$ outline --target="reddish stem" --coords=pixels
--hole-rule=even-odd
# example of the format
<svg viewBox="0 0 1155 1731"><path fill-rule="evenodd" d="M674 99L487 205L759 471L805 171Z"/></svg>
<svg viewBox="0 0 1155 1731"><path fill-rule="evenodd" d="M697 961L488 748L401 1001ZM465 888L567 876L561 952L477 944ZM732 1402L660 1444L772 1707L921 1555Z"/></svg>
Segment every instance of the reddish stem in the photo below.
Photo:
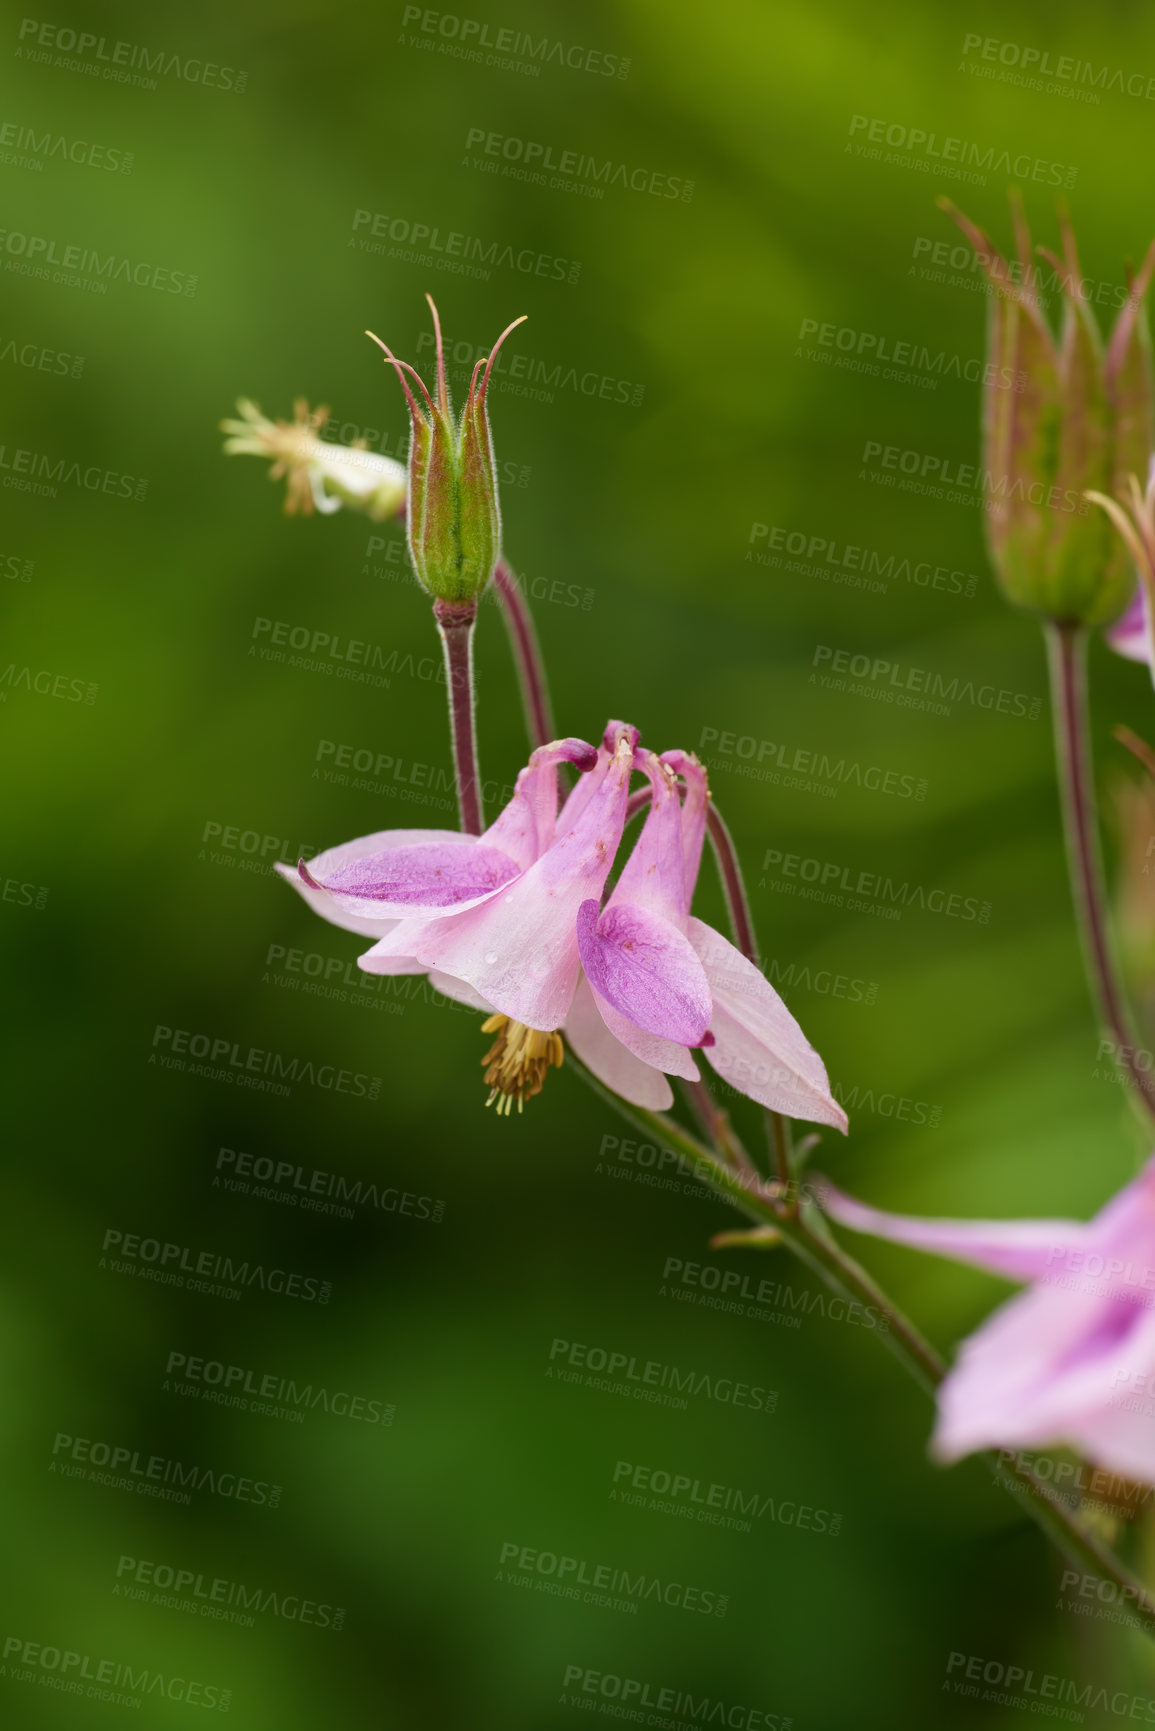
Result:
<svg viewBox="0 0 1155 1731"><path fill-rule="evenodd" d="M523 594L508 564L500 557L494 569L494 584L509 636L518 673L530 742L533 749L549 743L556 737L544 667L531 616Z"/></svg>
<svg viewBox="0 0 1155 1731"><path fill-rule="evenodd" d="M477 605L472 602L456 603L434 601L434 615L444 650L449 701L451 734L461 825L466 834L481 835L484 826L474 721L474 689L472 644Z"/></svg>

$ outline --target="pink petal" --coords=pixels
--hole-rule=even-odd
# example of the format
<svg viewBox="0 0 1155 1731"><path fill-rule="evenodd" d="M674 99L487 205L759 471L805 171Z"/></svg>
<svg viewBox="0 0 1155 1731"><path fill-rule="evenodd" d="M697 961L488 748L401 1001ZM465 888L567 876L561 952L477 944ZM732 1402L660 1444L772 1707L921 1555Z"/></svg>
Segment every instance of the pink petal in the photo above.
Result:
<svg viewBox="0 0 1155 1731"><path fill-rule="evenodd" d="M313 866L308 867L309 876L330 896L338 908L351 914L400 918L418 914L435 915L472 906L489 897L519 874L519 865L508 855L471 836L457 835L450 841L396 847L351 859L320 876Z"/></svg>
<svg viewBox="0 0 1155 1731"><path fill-rule="evenodd" d="M599 1011L587 982L582 978L578 983L564 1027L565 1037L580 1060L613 1092L635 1105L653 1110L666 1110L673 1102L673 1094L661 1070L651 1067L625 1048L608 1029Z"/></svg>
<svg viewBox="0 0 1155 1731"><path fill-rule="evenodd" d="M536 1029L559 1029L569 1009L580 969L575 922L582 902L599 899L621 838L633 755L628 729L623 731L612 757L603 751L598 765L578 788L594 786L571 828L564 832L559 818L559 838L533 866L479 906L430 921L404 920L378 949L378 954L409 954L468 983L499 1011Z"/></svg>
<svg viewBox="0 0 1155 1731"><path fill-rule="evenodd" d="M1122 657L1150 665L1152 661L1152 635L1149 619L1149 608L1145 586L1140 581L1133 599L1120 619L1106 629L1104 635L1109 646Z"/></svg>
<svg viewBox="0 0 1155 1731"><path fill-rule="evenodd" d="M669 1075L676 1075L691 1081L700 1080L700 1073L689 1051L685 1046L643 1031L628 1018L594 993L594 1001L603 1021L610 1032L630 1052L644 1063Z"/></svg>
<svg viewBox="0 0 1155 1731"><path fill-rule="evenodd" d="M572 762L584 773L594 768L598 760L597 750L580 739L566 738L533 751L528 766L519 772L514 796L481 838L483 844L496 848L513 858L522 869L528 868L553 842L556 825L558 795L557 764L562 761Z"/></svg>
<svg viewBox="0 0 1155 1731"><path fill-rule="evenodd" d="M577 917L577 940L583 968L595 993L644 1031L684 1046L698 1046L710 1025L712 1001L706 975L690 943L670 921L632 902L608 905L600 917L596 899L582 903ZM673 857L681 883L680 853Z"/></svg>
<svg viewBox="0 0 1155 1731"><path fill-rule="evenodd" d="M388 849L428 843L437 843L461 839L458 832L438 830L413 830L399 829L370 834L326 850L306 863L311 875L321 878L351 862ZM337 906L324 890L302 880L297 867L277 863L275 867L281 877L295 889L316 913L334 925L360 934L378 938L392 930L397 922L383 913L349 912Z"/></svg>
<svg viewBox="0 0 1155 1731"><path fill-rule="evenodd" d="M1155 1317L1151 1310L1106 1299L1089 1305L1084 1295L1038 1285L1005 1305L961 1347L958 1362L939 1392L939 1421L933 1445L940 1458L954 1459L985 1446L1031 1448L1070 1444L1112 1469L1155 1480L1155 1430L1143 1398L1128 1404L1128 1393L1155 1373Z"/></svg>
<svg viewBox="0 0 1155 1731"><path fill-rule="evenodd" d="M846 1133L847 1121L844 1111L831 1094L824 1064L783 1002L756 967L714 929L693 917L687 921L687 935L702 962L714 1001L710 1026L717 1042L706 1053L713 1068L737 1090L764 1105L789 1116L832 1126Z"/></svg>
<svg viewBox="0 0 1155 1731"><path fill-rule="evenodd" d="M676 750L662 754L661 762L683 777L686 783L681 822L683 865L685 884L685 910L689 911L699 872L706 827L706 819L709 797L706 771L694 754Z"/></svg>
<svg viewBox="0 0 1155 1731"><path fill-rule="evenodd" d="M625 902L680 925L690 908L684 878L681 804L674 774L650 751L635 751L635 767L643 770L651 782L652 797L641 831L609 899L608 908Z"/></svg>
<svg viewBox="0 0 1155 1731"><path fill-rule="evenodd" d="M1081 1244L1089 1229L1084 1223L1067 1220L961 1220L909 1217L877 1210L841 1192L827 1180L822 1181L818 1198L824 1211L846 1228L953 1258L1014 1280L1027 1281L1038 1279L1063 1261L1069 1249Z"/></svg>

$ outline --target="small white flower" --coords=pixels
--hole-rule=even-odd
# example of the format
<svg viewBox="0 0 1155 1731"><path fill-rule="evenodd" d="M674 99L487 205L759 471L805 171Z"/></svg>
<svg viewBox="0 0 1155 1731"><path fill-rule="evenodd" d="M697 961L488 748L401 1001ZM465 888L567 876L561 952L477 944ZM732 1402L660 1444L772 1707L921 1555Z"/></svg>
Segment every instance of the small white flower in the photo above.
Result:
<svg viewBox="0 0 1155 1731"><path fill-rule="evenodd" d="M249 399L238 399L239 420L223 420L220 428L230 435L223 447L228 454L250 454L273 459L270 479L287 478L286 513L333 513L345 505L363 512L377 522L396 515L404 506L407 488L407 467L391 458L369 450L361 440L349 447L325 442L317 434L330 415L327 405L310 411L304 398L294 402L294 421L269 421Z"/></svg>

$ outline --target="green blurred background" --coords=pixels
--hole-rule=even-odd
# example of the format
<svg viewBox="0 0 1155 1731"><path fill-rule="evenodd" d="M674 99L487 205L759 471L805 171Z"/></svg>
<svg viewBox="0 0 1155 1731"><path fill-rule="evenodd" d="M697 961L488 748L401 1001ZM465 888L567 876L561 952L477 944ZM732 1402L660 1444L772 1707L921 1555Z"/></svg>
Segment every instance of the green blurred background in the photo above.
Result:
<svg viewBox="0 0 1155 1731"><path fill-rule="evenodd" d="M222 459L217 424L242 392L280 416L300 394L390 451L406 436L402 401L364 327L416 362L431 289L450 337L479 345L527 311L508 348L562 369L552 396L493 392L508 556L533 584L561 731L592 737L623 715L656 747L702 748L747 865L763 951L842 1094L859 1089L849 1141L825 1137L820 1163L869 1200L922 1213L1089 1213L1142 1157L1124 1096L1100 1065L1068 909L1046 715L990 714L964 701L940 717L826 688L811 678L818 645L1043 698L1042 639L992 589L977 510L871 484L866 442L975 461L978 387L944 376L933 390L808 362L798 337L806 319L979 358L986 301L970 268L927 280L928 246L958 238L933 201L944 189L1007 245L1006 172L972 185L854 153L854 115L1078 169L1070 197L1088 276L1114 286L1148 243L1149 103L1117 89L1093 105L978 76L968 34L1120 69L1142 91L1155 68L1155 23L1132 5L861 9L846 5L526 4L460 13L251 2L180 13L109 4L4 27L5 123L135 155L129 174L7 145L3 229L196 277L195 294L113 280L104 293L23 273L28 248L4 239L3 462L25 449L149 483L142 500L61 483L56 498L4 489L4 830L0 939L6 954L6 1598L0 1716L7 1727L186 1723L204 1708L148 1694L140 1710L61 1691L26 1641L224 1690L244 1728L568 1727L605 1702L595 1672L724 1703L729 1723L822 1728L1021 1724L1023 1712L945 1689L952 1653L1154 1696L1150 1649L1108 1622L1059 1610L1060 1565L983 1467L928 1464L929 1407L869 1332L808 1313L799 1327L670 1298L669 1258L811 1286L770 1256L706 1248L731 1211L622 1156L627 1127L564 1072L519 1120L484 1112L474 1017L346 982L359 941L323 925L258 861L394 825L453 823L420 793L449 764L441 687L415 672L435 648L427 603L403 573L401 534L353 515L291 520L256 462ZM545 1376L556 1338L777 1390L773 1415L702 1397L670 1410ZM611 1499L619 1461L840 1513L837 1536L760 1518L747 1534ZM303 1424L178 1394L164 1374L172 1352L396 1405L391 1427L312 1410ZM158 1025L383 1079L377 1100L299 1082L279 1098L150 1061ZM114 1231L332 1282L329 1304L249 1288L239 1302L117 1271L101 1248ZM724 1618L646 1600L629 1615L517 1586L500 1567L509 1544L727 1595ZM62 1435L282 1485L278 1509L202 1489L184 1506L59 1471L74 1455ZM598 201L473 168L478 129L694 183L689 199L609 186ZM870 1244L865 1258L948 1351L1008 1290L995 1280ZM784 893L776 852L991 904L985 923L908 906L897 921ZM358 210L581 266L575 282L496 262L483 281L356 246ZM429 1199L340 1217L217 1185L223 1148ZM123 1592L142 1572L123 1558L345 1609L340 1630L264 1609L249 1627ZM844 758L927 783L923 800L839 785L835 795L737 775L738 739ZM251 655L261 618L398 651L388 690ZM501 786L525 759L520 710L496 609L479 630L482 768ZM774 528L896 559L883 593L752 560ZM90 75L100 50L29 57L44 24L180 56L152 90ZM1152 734L1149 681L1092 646L1103 779L1116 720ZM440 53L468 20L562 46L532 74ZM393 760L376 792L325 779L322 740ZM1035 238L1056 243L1052 187L1025 182ZM965 574L938 592L904 576L902 560ZM302 989L331 962L343 999ZM704 872L700 911L722 920L715 881ZM203 62L233 70L232 89L206 86Z"/></svg>

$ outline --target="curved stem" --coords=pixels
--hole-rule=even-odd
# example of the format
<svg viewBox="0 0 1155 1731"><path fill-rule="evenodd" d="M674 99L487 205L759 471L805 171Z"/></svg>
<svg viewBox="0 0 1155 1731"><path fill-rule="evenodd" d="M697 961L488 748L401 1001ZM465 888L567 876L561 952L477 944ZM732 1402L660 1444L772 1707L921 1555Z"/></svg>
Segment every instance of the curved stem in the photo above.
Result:
<svg viewBox="0 0 1155 1731"><path fill-rule="evenodd" d="M531 747L535 748L551 742L556 736L544 666L529 609L515 576L504 559L499 558L494 570L494 587L503 614L516 664Z"/></svg>
<svg viewBox="0 0 1155 1731"><path fill-rule="evenodd" d="M597 1081L571 1054L566 1059L591 1088L629 1121L675 1153L691 1175L715 1190L779 1240L837 1291L876 1309L886 1320L887 1328L879 1330L895 1357L932 1398L944 1374L943 1360L914 1325L859 1263L834 1240L823 1221L788 1215L781 1187L725 1165L718 1156L664 1114L628 1104ZM1066 1556L1101 1579L1115 1582L1148 1634L1155 1638L1155 1605L1144 1586L1115 1554L1080 1523L1072 1510L1026 1466L990 1455L984 1456L1004 1485ZM767 1233L762 1242L774 1242Z"/></svg>
<svg viewBox="0 0 1155 1731"><path fill-rule="evenodd" d="M472 646L477 604L435 601L433 611L444 649L450 717L450 726L461 826L466 834L481 835L484 825L474 721L474 684Z"/></svg>
<svg viewBox="0 0 1155 1731"><path fill-rule="evenodd" d="M757 941L738 856L728 829L711 799L707 807L707 831L718 866L736 945L754 966L759 966ZM765 1113L769 1139L779 1183L789 1186L794 1167L792 1138L789 1119L767 1107Z"/></svg>
<svg viewBox="0 0 1155 1731"><path fill-rule="evenodd" d="M1097 812L1089 746L1086 671L1086 631L1080 626L1052 622L1045 626L1054 716L1056 755L1071 885L1089 987L1102 1026L1111 1034L1139 1098L1151 1118L1155 1119L1155 1077L1139 1068L1138 1044L1117 969L1107 923Z"/></svg>

